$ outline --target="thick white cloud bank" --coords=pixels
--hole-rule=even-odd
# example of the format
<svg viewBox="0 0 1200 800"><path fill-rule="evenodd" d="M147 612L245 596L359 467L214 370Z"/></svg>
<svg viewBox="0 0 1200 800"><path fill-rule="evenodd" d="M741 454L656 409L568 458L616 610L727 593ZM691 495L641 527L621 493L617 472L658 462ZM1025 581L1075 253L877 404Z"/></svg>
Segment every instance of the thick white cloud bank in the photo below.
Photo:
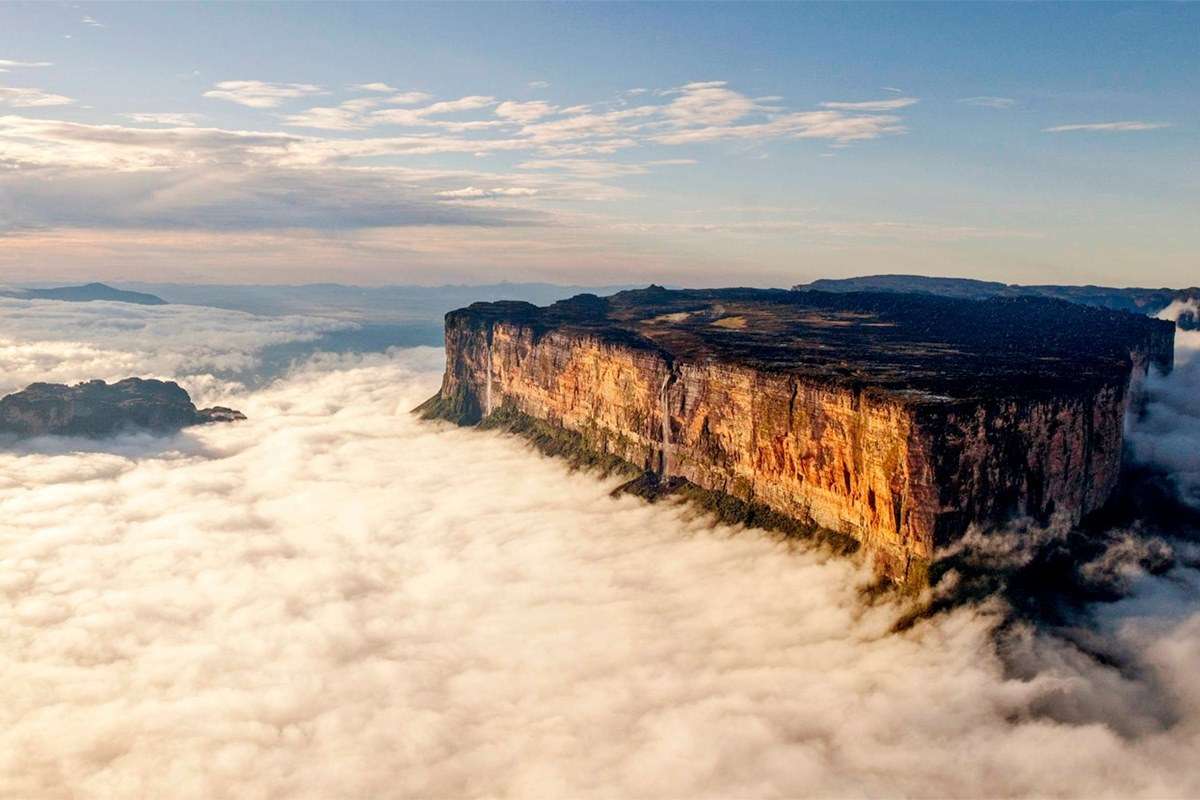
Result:
<svg viewBox="0 0 1200 800"><path fill-rule="evenodd" d="M1133 661L1124 674L1031 631L1009 638L1004 661L996 651L993 610L967 607L891 634L900 607L861 600L866 569L755 533L716 526L677 507L607 496L612 485L532 453L515 438L417 421L407 412L438 386L441 353L418 349L366 357L319 358L267 388L220 397L249 415L243 424L192 429L174 438L129 437L102 443L42 438L0 453L0 797L42 798L759 797L951 796L1190 797L1200 795L1200 631L1196 572L1179 569L1166 579L1143 578L1134 597L1099 611L1098 633ZM121 352L117 336L88 344Z"/></svg>
<svg viewBox="0 0 1200 800"><path fill-rule="evenodd" d="M185 385L199 404L239 387L238 376L252 375L261 367L261 352L270 346L318 339L322 334L353 326L333 319L297 316L261 316L200 306L178 305L148 306L114 302L71 303L55 301L0 298L0 396L19 390L33 382L74 383L95 378L113 381L132 376L176 380Z"/></svg>

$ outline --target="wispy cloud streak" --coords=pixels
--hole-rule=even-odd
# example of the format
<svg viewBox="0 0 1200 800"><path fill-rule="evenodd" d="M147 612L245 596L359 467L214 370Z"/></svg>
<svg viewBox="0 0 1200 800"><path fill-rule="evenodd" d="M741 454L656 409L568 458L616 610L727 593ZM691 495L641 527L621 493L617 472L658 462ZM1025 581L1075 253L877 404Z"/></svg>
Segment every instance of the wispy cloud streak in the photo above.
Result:
<svg viewBox="0 0 1200 800"><path fill-rule="evenodd" d="M1170 127L1170 123L1138 121L1115 121L1117 122L1085 123L1067 124L1044 128L1043 132L1055 133L1072 132L1131 132L1155 130Z"/></svg>
<svg viewBox="0 0 1200 800"><path fill-rule="evenodd" d="M322 88L313 84L291 83L274 83L255 80L231 80L217 83L211 90L205 92L203 96L207 98L225 100L253 108L274 108L282 105L285 101L325 93Z"/></svg>

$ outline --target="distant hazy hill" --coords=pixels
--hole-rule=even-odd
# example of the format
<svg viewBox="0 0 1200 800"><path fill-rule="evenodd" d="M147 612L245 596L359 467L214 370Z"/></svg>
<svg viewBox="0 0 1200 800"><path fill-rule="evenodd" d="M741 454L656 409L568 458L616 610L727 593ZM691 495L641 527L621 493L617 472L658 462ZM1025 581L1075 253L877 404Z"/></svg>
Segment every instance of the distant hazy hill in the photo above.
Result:
<svg viewBox="0 0 1200 800"><path fill-rule="evenodd" d="M61 287L5 290L0 291L0 296L24 299L43 299L73 302L105 301L130 303L145 305L162 305L168 302L152 294L122 290L100 283L90 283L85 285Z"/></svg>
<svg viewBox="0 0 1200 800"><path fill-rule="evenodd" d="M369 287L334 284L280 285L246 285L135 283L129 285L162 297L171 303L213 307L268 316L292 314L334 318L354 324L310 341L294 341L268 347L261 355L261 373L272 374L312 352L380 352L390 347L443 346L443 317L447 312L478 301L519 300L544 305L582 293L611 294L628 286L598 287L566 286L543 283L502 283L482 285L450 285L436 286L390 285Z"/></svg>
<svg viewBox="0 0 1200 800"><path fill-rule="evenodd" d="M931 294L972 299L983 299L995 296L1040 296L1057 298L1081 304L1154 316L1176 300L1196 304L1200 299L1200 288L1175 289L1165 288L1121 288L1094 286L1046 285L1020 285L961 278L948 278L911 275L875 275L844 279L822 279L794 286L796 290L808 289L835 292L876 291ZM1179 327L1196 328L1198 321L1193 313L1180 316Z"/></svg>
<svg viewBox="0 0 1200 800"><path fill-rule="evenodd" d="M445 313L478 301L522 300L542 306L581 293L610 294L632 286L586 287L536 283L503 283L479 285L416 286L412 285L357 286L327 283L296 285L248 285L133 283L139 290L155 293L170 302L214 307L266 315L295 314L327 316L381 323L436 323L439 338L442 318Z"/></svg>

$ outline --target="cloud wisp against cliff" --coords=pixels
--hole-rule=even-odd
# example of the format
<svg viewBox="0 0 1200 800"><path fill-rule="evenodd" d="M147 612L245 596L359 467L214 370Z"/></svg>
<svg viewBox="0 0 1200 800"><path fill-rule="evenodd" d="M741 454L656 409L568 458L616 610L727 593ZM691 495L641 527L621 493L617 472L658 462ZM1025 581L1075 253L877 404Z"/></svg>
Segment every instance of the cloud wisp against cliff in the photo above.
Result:
<svg viewBox="0 0 1200 800"><path fill-rule="evenodd" d="M958 607L894 634L901 607L861 599L870 574L852 563L697 517L678 507L608 496L611 485L533 454L514 438L417 422L407 411L435 390L442 354L426 348L373 356L318 357L275 384L253 391L211 377L225 348L237 364L279 336L305 335L295 319L281 331L221 312L160 306L149 311L205 332L200 352L193 338L161 336L155 370L177 370L188 389L238 406L250 416L246 424L194 430L151 446L134 436L82 448L68 440L36 440L0 453L0 621L7 633L0 690L0 794L19 796L169 795L174 797L633 796L1194 796L1200 789L1193 756L1200 742L1198 575L1179 567L1169 581L1141 576L1128 599L1101 609L1094 631L1131 659L1130 673L1102 664L1064 640L1018 625L995 646L1000 609L991 604ZM42 304L0 324L6 342L63 377L45 331L75 314L77 339L53 344L135 361L152 322L130 320L111 307Z"/></svg>
<svg viewBox="0 0 1200 800"><path fill-rule="evenodd" d="M1136 658L1093 629L1094 620L1105 613L1106 604L1124 599L1161 575L1173 581L1180 572L1191 574L1200 564L1200 359L1200 331L1179 329L1176 333L1175 369L1166 376L1153 369L1126 420L1126 450L1121 479L1107 505L1074 528L1057 519L1044 528L1029 520L1015 520L1003 530L970 533L941 552L933 571L938 584L926 614L979 602L983 598L1002 598L1011 620L1036 625L1046 635L1059 637L1106 663L1121 665L1128 675L1137 673ZM1195 301L1175 302L1158 316L1173 320L1195 309Z"/></svg>
<svg viewBox="0 0 1200 800"><path fill-rule="evenodd" d="M1147 387L1151 401L1138 425L1131 431L1130 440L1135 453L1141 461L1156 465L1170 474L1184 498L1193 506L1200 509L1200 331L1176 329L1176 368L1170 376L1154 376ZM1176 302L1158 314L1162 318L1176 320L1184 313L1200 318L1200 308L1195 300Z"/></svg>

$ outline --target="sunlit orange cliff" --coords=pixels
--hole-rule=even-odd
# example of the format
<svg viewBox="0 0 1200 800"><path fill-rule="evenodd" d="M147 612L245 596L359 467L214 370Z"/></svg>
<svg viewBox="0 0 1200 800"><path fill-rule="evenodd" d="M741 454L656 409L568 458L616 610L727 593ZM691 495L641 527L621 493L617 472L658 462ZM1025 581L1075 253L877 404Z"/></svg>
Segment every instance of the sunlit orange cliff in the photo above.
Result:
<svg viewBox="0 0 1200 800"><path fill-rule="evenodd" d="M988 527L1017 515L1075 522L1103 505L1117 482L1122 456L1124 414L1137 385L1150 368L1171 369L1174 328L1170 322L1036 297L966 300L922 295L738 289L678 291L653 287L602 298L585 294L544 308L518 302L478 303L445 316L446 368L440 392L418 410L463 424L502 425L636 472L664 485L688 485L737 507L796 523L794 529L830 533L867 549L882 573L898 582L922 582L935 551L976 525Z"/></svg>

